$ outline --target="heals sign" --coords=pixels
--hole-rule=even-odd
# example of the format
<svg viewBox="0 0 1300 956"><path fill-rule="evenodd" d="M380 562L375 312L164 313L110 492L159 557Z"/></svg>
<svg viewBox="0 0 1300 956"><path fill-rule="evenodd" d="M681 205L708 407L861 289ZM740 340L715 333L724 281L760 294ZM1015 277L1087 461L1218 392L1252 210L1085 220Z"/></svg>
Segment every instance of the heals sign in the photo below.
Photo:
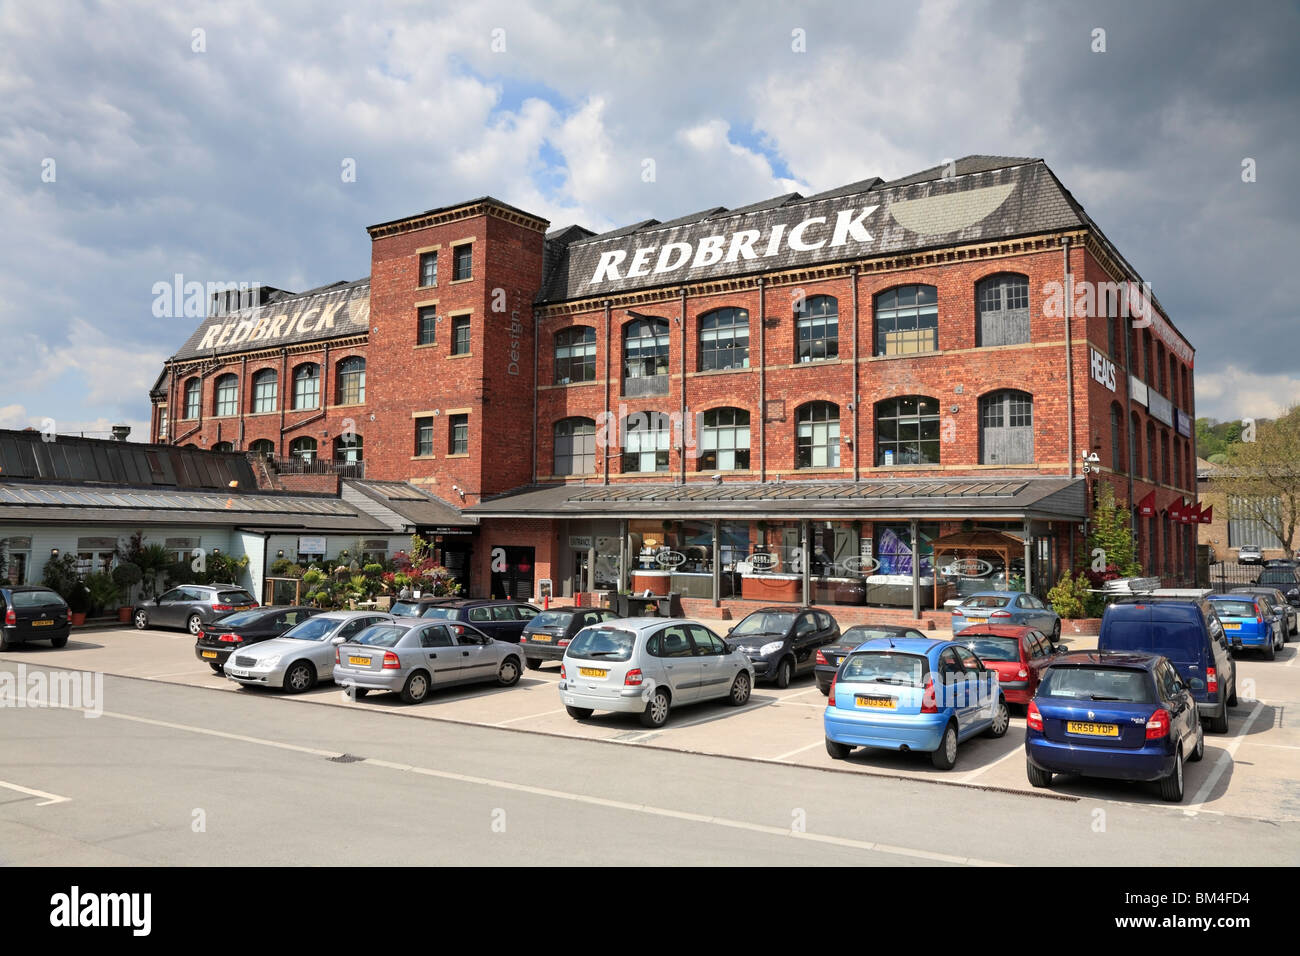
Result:
<svg viewBox="0 0 1300 956"><path fill-rule="evenodd" d="M1094 380L1108 388L1113 393L1116 389L1116 365L1095 348L1090 348L1091 362L1091 375Z"/></svg>

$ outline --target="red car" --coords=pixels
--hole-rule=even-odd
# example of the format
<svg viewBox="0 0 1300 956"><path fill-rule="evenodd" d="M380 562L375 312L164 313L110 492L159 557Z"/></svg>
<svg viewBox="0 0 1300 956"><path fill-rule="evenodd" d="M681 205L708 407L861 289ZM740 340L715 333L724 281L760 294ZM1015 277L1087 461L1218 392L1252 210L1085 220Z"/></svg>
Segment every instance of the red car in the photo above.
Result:
<svg viewBox="0 0 1300 956"><path fill-rule="evenodd" d="M1049 638L1036 628L1025 626L978 625L966 628L953 639L968 647L988 666L997 671L1000 688L1007 703L1027 705L1034 696L1044 671L1053 659L1054 653Z"/></svg>

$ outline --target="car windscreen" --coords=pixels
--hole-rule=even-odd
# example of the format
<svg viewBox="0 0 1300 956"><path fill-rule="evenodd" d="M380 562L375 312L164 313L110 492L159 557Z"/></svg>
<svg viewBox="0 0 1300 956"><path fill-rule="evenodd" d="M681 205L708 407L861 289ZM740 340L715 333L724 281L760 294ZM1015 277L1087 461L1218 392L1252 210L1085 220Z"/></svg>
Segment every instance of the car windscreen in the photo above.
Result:
<svg viewBox="0 0 1300 956"><path fill-rule="evenodd" d="M1287 570L1272 571L1266 570L1259 577L1257 583L1262 586L1275 587L1284 592L1297 586L1294 572Z"/></svg>
<svg viewBox="0 0 1300 956"><path fill-rule="evenodd" d="M908 687L923 687L927 666L927 659L919 655L891 652L873 651L855 653L846 660L839 673L839 680L846 682L863 682L880 683Z"/></svg>
<svg viewBox="0 0 1300 956"><path fill-rule="evenodd" d="M841 639L836 643L860 644L872 639L896 639L904 636L896 631L866 626L854 626L843 632Z"/></svg>
<svg viewBox="0 0 1300 956"><path fill-rule="evenodd" d="M383 647L393 647L408 632L408 628L389 625L374 625L367 628L354 638L351 643L370 646Z"/></svg>
<svg viewBox="0 0 1300 956"><path fill-rule="evenodd" d="M983 661L995 661L1012 662L1020 660L1019 643L1018 638L988 635L970 636L967 632L963 632L960 636L962 642Z"/></svg>
<svg viewBox="0 0 1300 956"><path fill-rule="evenodd" d="M1049 667L1039 687L1038 696L1081 700L1120 701L1139 703L1155 703L1151 678L1145 670L1098 667Z"/></svg>
<svg viewBox="0 0 1300 956"><path fill-rule="evenodd" d="M588 627L579 632L567 649L566 657L612 661L616 662L629 660L634 646L636 637L633 632L617 628L603 627Z"/></svg>
<svg viewBox="0 0 1300 956"><path fill-rule="evenodd" d="M230 613L219 618L217 623L222 627L234 627L246 625L261 621L267 616L266 612L260 609Z"/></svg>
<svg viewBox="0 0 1300 956"><path fill-rule="evenodd" d="M1216 600L1211 603L1219 617L1257 617L1254 602L1241 600Z"/></svg>
<svg viewBox="0 0 1300 956"><path fill-rule="evenodd" d="M534 617L527 626L529 630L548 627L565 627L571 618L572 614L556 611L544 611Z"/></svg>
<svg viewBox="0 0 1300 956"><path fill-rule="evenodd" d="M390 611L394 616L419 616L420 603L414 601L403 601L399 600L392 604Z"/></svg>
<svg viewBox="0 0 1300 956"><path fill-rule="evenodd" d="M421 612L420 617L427 619L456 619L457 610L455 607L440 605L430 605Z"/></svg>
<svg viewBox="0 0 1300 956"><path fill-rule="evenodd" d="M339 625L339 620L322 617L312 617L286 631L282 636L288 638L310 641L321 641Z"/></svg>
<svg viewBox="0 0 1300 956"><path fill-rule="evenodd" d="M1000 608L1006 606L1010 600L1008 597L992 595L978 595L967 598L962 604L961 607L990 608Z"/></svg>
<svg viewBox="0 0 1300 956"><path fill-rule="evenodd" d="M65 605L63 598L53 591L17 591L12 593L12 603L15 608L38 607L53 606L57 607Z"/></svg>
<svg viewBox="0 0 1300 956"><path fill-rule="evenodd" d="M217 593L217 599L216 603L235 605L244 605L256 603L252 595L246 591L240 590L226 591Z"/></svg>
<svg viewBox="0 0 1300 956"><path fill-rule="evenodd" d="M731 637L743 637L748 635L767 634L785 635L794 620L794 614L790 612L756 612L743 619L731 632Z"/></svg>

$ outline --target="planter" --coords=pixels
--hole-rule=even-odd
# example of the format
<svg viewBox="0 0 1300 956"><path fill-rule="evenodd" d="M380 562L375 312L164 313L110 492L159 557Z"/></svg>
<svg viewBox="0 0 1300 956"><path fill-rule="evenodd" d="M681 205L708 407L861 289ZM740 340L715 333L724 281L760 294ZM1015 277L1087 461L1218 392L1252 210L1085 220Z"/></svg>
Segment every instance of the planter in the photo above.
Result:
<svg viewBox="0 0 1300 956"><path fill-rule="evenodd" d="M129 606L124 606L118 608L118 619L119 623L131 623L134 608L128 605Z"/></svg>
<svg viewBox="0 0 1300 956"><path fill-rule="evenodd" d="M801 601L802 593L802 576L782 574L760 574L756 575L745 575L742 579L742 597L747 600L752 600L787 603L797 603Z"/></svg>
<svg viewBox="0 0 1300 956"><path fill-rule="evenodd" d="M80 612L72 611L70 613L72 626L82 626L85 624L86 616L86 612Z"/></svg>
<svg viewBox="0 0 1300 956"><path fill-rule="evenodd" d="M648 589L653 595L660 596L667 595L670 590L671 573L664 571L655 571L633 570L631 584L633 593L640 595Z"/></svg>
<svg viewBox="0 0 1300 956"><path fill-rule="evenodd" d="M1079 618L1077 619L1063 619L1061 622L1063 634L1086 636L1098 636L1100 632L1101 618Z"/></svg>

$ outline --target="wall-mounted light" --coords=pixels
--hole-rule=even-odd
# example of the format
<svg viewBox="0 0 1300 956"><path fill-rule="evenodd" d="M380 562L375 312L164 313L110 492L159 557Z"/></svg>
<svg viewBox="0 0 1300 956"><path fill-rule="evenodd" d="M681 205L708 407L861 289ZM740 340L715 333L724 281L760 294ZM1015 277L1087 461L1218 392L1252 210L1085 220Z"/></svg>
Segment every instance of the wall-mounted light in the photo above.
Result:
<svg viewBox="0 0 1300 956"><path fill-rule="evenodd" d="M50 553L52 557L58 557L59 553L59 548L51 548Z"/></svg>
<svg viewBox="0 0 1300 956"><path fill-rule="evenodd" d="M277 551L277 558L284 558L285 553L283 549L281 549Z"/></svg>
<svg viewBox="0 0 1300 956"><path fill-rule="evenodd" d="M213 553L214 555L218 555L221 553L221 549L218 547L214 547L213 549Z"/></svg>

